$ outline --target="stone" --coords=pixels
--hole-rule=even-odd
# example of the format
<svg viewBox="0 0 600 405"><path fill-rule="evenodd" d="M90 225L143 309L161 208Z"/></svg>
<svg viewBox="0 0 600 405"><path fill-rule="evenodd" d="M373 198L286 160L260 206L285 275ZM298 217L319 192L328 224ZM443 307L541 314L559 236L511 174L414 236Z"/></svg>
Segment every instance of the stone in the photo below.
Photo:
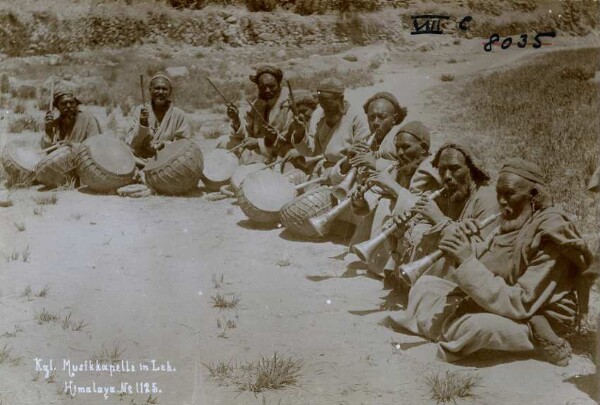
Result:
<svg viewBox="0 0 600 405"><path fill-rule="evenodd" d="M165 69L166 73L171 77L173 78L182 77L188 75L189 71L187 67L183 66L181 67L169 67Z"/></svg>
<svg viewBox="0 0 600 405"><path fill-rule="evenodd" d="M230 24L234 24L237 23L238 19L236 16L229 16L226 20L226 22Z"/></svg>

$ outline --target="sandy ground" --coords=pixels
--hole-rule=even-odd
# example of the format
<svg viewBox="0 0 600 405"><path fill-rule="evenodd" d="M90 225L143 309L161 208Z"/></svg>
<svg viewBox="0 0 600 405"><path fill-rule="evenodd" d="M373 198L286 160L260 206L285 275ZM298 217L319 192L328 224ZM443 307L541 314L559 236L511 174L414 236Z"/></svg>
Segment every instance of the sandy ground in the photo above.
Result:
<svg viewBox="0 0 600 405"><path fill-rule="evenodd" d="M144 404L149 394L111 395L106 400L98 394L77 394L73 399L59 393L66 380L79 385L114 385L120 388L121 382L158 384L158 404L409 404L432 403L424 376L435 370L457 369L477 373L483 378L474 398L456 402L483 404L592 404L595 367L589 360L578 356L564 369L528 357L480 358L460 367L435 361L436 346L413 336L401 335L379 324L390 312L379 309L388 294L378 281L366 276L364 268L352 254L341 260L333 258L344 250L343 237L321 243L297 241L281 229L254 229L231 199L212 203L199 195L187 198L153 197L138 199L91 195L75 190L57 192L57 204L41 206L34 199L43 194L34 188L12 192L13 207L0 208L0 250L6 255L29 248L31 253L27 263L20 260L3 263L0 275L0 348L8 344L13 357L23 356L20 365L0 364L0 397L3 405L46 404ZM476 39L457 46L441 46L432 51L388 50L389 60L378 70L376 86L349 91L349 100L361 103L376 90L392 90L409 109L408 120L421 119L434 129L434 146L443 141L443 116L428 108L433 97L443 97L444 91L476 72L500 69L524 61L538 51L513 50L485 54ZM254 361L275 352L304 361L298 387L255 394L220 386L209 379L204 363ZM122 348L121 359L137 367L142 362L169 363L176 370L114 374L82 372L71 379L63 369L63 359L81 363L100 351L102 346ZM88 323L82 331L64 330L59 323L38 324L34 316L44 310ZM36 380L35 358L52 359L57 368L55 382L45 382L43 372ZM217 294L235 294L241 300L235 310L213 309L211 297ZM46 297L24 297L20 294L30 285L34 295L46 285L50 288ZM551 48L583 46L586 42L564 39ZM361 59L383 47L369 47L353 50ZM443 84L438 78L443 73L455 73L456 81ZM326 67L341 56L323 56L317 61ZM452 42L448 39L427 37L413 40ZM214 141L197 140L207 152ZM23 221L27 229L19 233L14 223ZM227 321L234 321L237 327L223 330ZM460 63L446 64L452 56Z"/></svg>

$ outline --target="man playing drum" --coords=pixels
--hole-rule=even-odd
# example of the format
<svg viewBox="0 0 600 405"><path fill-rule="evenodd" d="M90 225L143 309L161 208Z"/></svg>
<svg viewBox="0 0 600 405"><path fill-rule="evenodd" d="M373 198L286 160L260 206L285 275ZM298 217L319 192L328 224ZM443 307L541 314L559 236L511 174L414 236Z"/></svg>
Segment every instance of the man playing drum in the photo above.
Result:
<svg viewBox="0 0 600 405"><path fill-rule="evenodd" d="M80 102L71 91L65 90L59 90L54 93L53 104L59 111L59 116L55 119L53 111L48 111L45 117L45 132L41 140L41 148L45 149L59 142L74 143L80 143L89 137L102 133L98 120L90 113L79 109Z"/></svg>
<svg viewBox="0 0 600 405"><path fill-rule="evenodd" d="M469 218L481 220L499 212L494 189L488 185L489 177L480 159L471 151L467 147L453 143L447 143L440 148L435 155L432 164L437 170L442 181L442 185L446 190L444 194L435 201L429 200L426 195L416 202L411 212L419 215L410 221L405 213L396 211L394 219L399 226L399 231L394 250L385 268L388 274L393 274L400 264L418 259L436 250L442 235L452 229L457 221L461 221ZM428 274L443 277L448 271L449 264L443 258L428 270ZM480 236L485 237L493 230L494 222L479 232ZM402 232L408 227L408 231Z"/></svg>
<svg viewBox="0 0 600 405"><path fill-rule="evenodd" d="M164 73L158 72L150 80L149 87L151 102L150 109L145 105L138 106L132 114L126 139L136 156L147 158L154 156L156 152L164 147L165 143L184 138L190 138L191 130L186 113L172 104L171 97L173 87L171 79Z"/></svg>
<svg viewBox="0 0 600 405"><path fill-rule="evenodd" d="M240 120L238 108L231 103L228 107L227 114L232 121L231 125L233 132L230 136L221 137L217 142L217 147L230 149L238 145L242 142L246 143L245 150L241 156L242 163L264 162L277 155L280 148L285 148L285 144L289 144L283 136L286 132L287 127L293 116L287 88L282 86L283 72L278 67L271 65L264 65L259 67L254 75L250 75L250 80L256 84L258 89L258 98L252 102L253 106L246 112L244 126ZM273 150L277 139L277 150Z"/></svg>
<svg viewBox="0 0 600 405"><path fill-rule="evenodd" d="M483 242L475 243L468 236L476 234L479 227L477 219L466 220L443 236L438 247L455 265L445 279L425 275L419 278L410 291L408 309L393 319L399 326L439 342L438 356L447 361L453 361L481 350L491 350L517 352L540 348L547 361L562 366L567 365L572 352L564 336L573 331L582 315L587 313L589 288L593 277L587 270L591 257L591 253L574 225L563 211L552 205L541 171L535 164L517 159L512 159L502 166L496 187L500 216L499 226Z"/></svg>
<svg viewBox="0 0 600 405"><path fill-rule="evenodd" d="M394 158L397 166L391 173L384 170L377 171L366 180L365 185L358 187L352 196L353 200L352 206L354 213L363 217L356 229L351 244L359 243L379 235L383 230L383 226L391 217L393 212L402 213L411 208L412 204L416 198L411 197L410 193L417 195L434 191L442 186L436 169L431 166L430 149L430 133L427 127L418 121L412 121L399 128L394 127L395 133L394 151L390 151L387 143L377 151L377 155L383 155L387 158ZM383 244L367 263L370 271L376 274L383 274L384 267L388 260L391 247ZM368 160L373 152L364 152ZM365 187L375 185L371 189L365 192Z"/></svg>

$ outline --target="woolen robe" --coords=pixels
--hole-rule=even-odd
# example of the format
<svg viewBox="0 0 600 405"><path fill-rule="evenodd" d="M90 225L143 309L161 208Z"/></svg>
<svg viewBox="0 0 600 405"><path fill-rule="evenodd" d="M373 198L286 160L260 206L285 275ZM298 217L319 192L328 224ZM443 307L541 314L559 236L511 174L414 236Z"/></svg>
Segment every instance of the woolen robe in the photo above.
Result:
<svg viewBox="0 0 600 405"><path fill-rule="evenodd" d="M60 141L65 141L69 143L80 143L84 141L89 137L100 134L102 132L98 120L89 112L79 110L76 116L75 124L69 133L64 132L61 126L61 117L59 117L53 121L52 126L51 135L44 133L41 142L42 149L52 146L54 144L53 140Z"/></svg>

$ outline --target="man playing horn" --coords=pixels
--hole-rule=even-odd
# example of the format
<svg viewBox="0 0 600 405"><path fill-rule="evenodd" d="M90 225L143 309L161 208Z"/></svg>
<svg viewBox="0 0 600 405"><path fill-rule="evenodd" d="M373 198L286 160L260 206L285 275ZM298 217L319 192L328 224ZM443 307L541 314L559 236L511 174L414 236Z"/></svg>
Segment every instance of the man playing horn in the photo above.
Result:
<svg viewBox="0 0 600 405"><path fill-rule="evenodd" d="M253 106L246 112L243 126L240 119L238 108L232 104L228 105L227 114L230 119L233 132L230 136L220 137L216 147L230 149L244 142L246 150L241 155L242 163L263 162L278 155L278 150L273 150L276 140L279 139L277 149L282 148L287 144L286 153L291 147L283 136L286 132L287 128L293 117L287 88L282 86L283 72L278 67L271 65L259 66L254 75L250 75L250 80L257 85L258 93L258 98L252 102Z"/></svg>
<svg viewBox="0 0 600 405"><path fill-rule="evenodd" d="M563 211L552 205L541 171L535 164L513 158L503 165L496 186L500 215L499 225L485 241L476 244L467 235L477 234L478 222L475 218L464 221L442 237L438 248L456 265L443 279L425 275L417 280L410 292L408 308L394 320L399 326L439 342L438 356L447 361L453 361L483 349L516 352L540 348L548 362L562 366L567 365L572 352L564 336L573 330L578 320L587 312L590 278L587 269L591 259L591 253L576 228Z"/></svg>
<svg viewBox="0 0 600 405"><path fill-rule="evenodd" d="M132 114L126 140L136 155L143 158L148 158L154 156L157 150L162 149L167 142L190 137L191 131L187 115L183 110L173 105L171 98L173 86L171 79L164 73L158 72L150 80L149 87L151 102L150 109L145 105L138 106Z"/></svg>
<svg viewBox="0 0 600 405"><path fill-rule="evenodd" d="M499 209L494 190L488 184L490 177L479 158L469 149L465 146L453 143L447 143L438 150L433 159L432 164L437 170L442 181L442 185L446 191L442 196L435 201L428 199L426 195L416 202L411 210L413 214L418 214L414 219L408 222L406 214L396 210L394 219L403 233L397 240L396 247L385 267L388 275L394 274L400 264L418 259L436 250L440 239L443 234L450 231L458 222L469 218L481 220L497 213ZM428 270L428 274L443 277L448 270L449 263L442 259ZM484 237L494 228L494 222L483 229L479 234ZM412 229L408 231L409 239L404 231L407 226Z"/></svg>
<svg viewBox="0 0 600 405"><path fill-rule="evenodd" d="M412 203L417 199L409 194L419 195L436 190L441 187L437 171L431 166L430 149L430 133L428 128L419 121L412 121L397 129L394 135L394 151L389 151L389 143L383 145L373 156L386 156L380 159L394 158L397 166L391 173L384 170L377 171L367 179L364 186L359 186L354 193L352 207L355 214L364 217L358 225L350 244L355 244L372 238L382 233L384 224L390 219L393 212L403 212L411 208ZM367 264L370 271L376 274L381 275L389 258L391 247L386 241L370 257ZM366 159L370 160L371 151L364 152ZM369 190L363 191L371 184L375 186ZM385 141L390 138L388 134Z"/></svg>
<svg viewBox="0 0 600 405"><path fill-rule="evenodd" d="M331 184L338 184L343 180L344 174L336 163L340 162L348 149L369 136L369 130L363 113L352 107L344 98L344 87L337 79L324 79L318 86L317 91L320 108L316 110L313 118L314 128L309 128L302 122L295 120L291 123L291 142L301 155L308 157L323 155L324 159L322 164L316 166L314 175L319 176L324 174L328 175Z"/></svg>
<svg viewBox="0 0 600 405"><path fill-rule="evenodd" d="M59 111L59 116L55 119L53 111L48 111L45 117L45 133L41 140L41 148L45 149L59 142L80 143L89 137L102 133L98 120L90 113L79 109L80 102L71 91L65 90L59 90L54 93L53 104Z"/></svg>

